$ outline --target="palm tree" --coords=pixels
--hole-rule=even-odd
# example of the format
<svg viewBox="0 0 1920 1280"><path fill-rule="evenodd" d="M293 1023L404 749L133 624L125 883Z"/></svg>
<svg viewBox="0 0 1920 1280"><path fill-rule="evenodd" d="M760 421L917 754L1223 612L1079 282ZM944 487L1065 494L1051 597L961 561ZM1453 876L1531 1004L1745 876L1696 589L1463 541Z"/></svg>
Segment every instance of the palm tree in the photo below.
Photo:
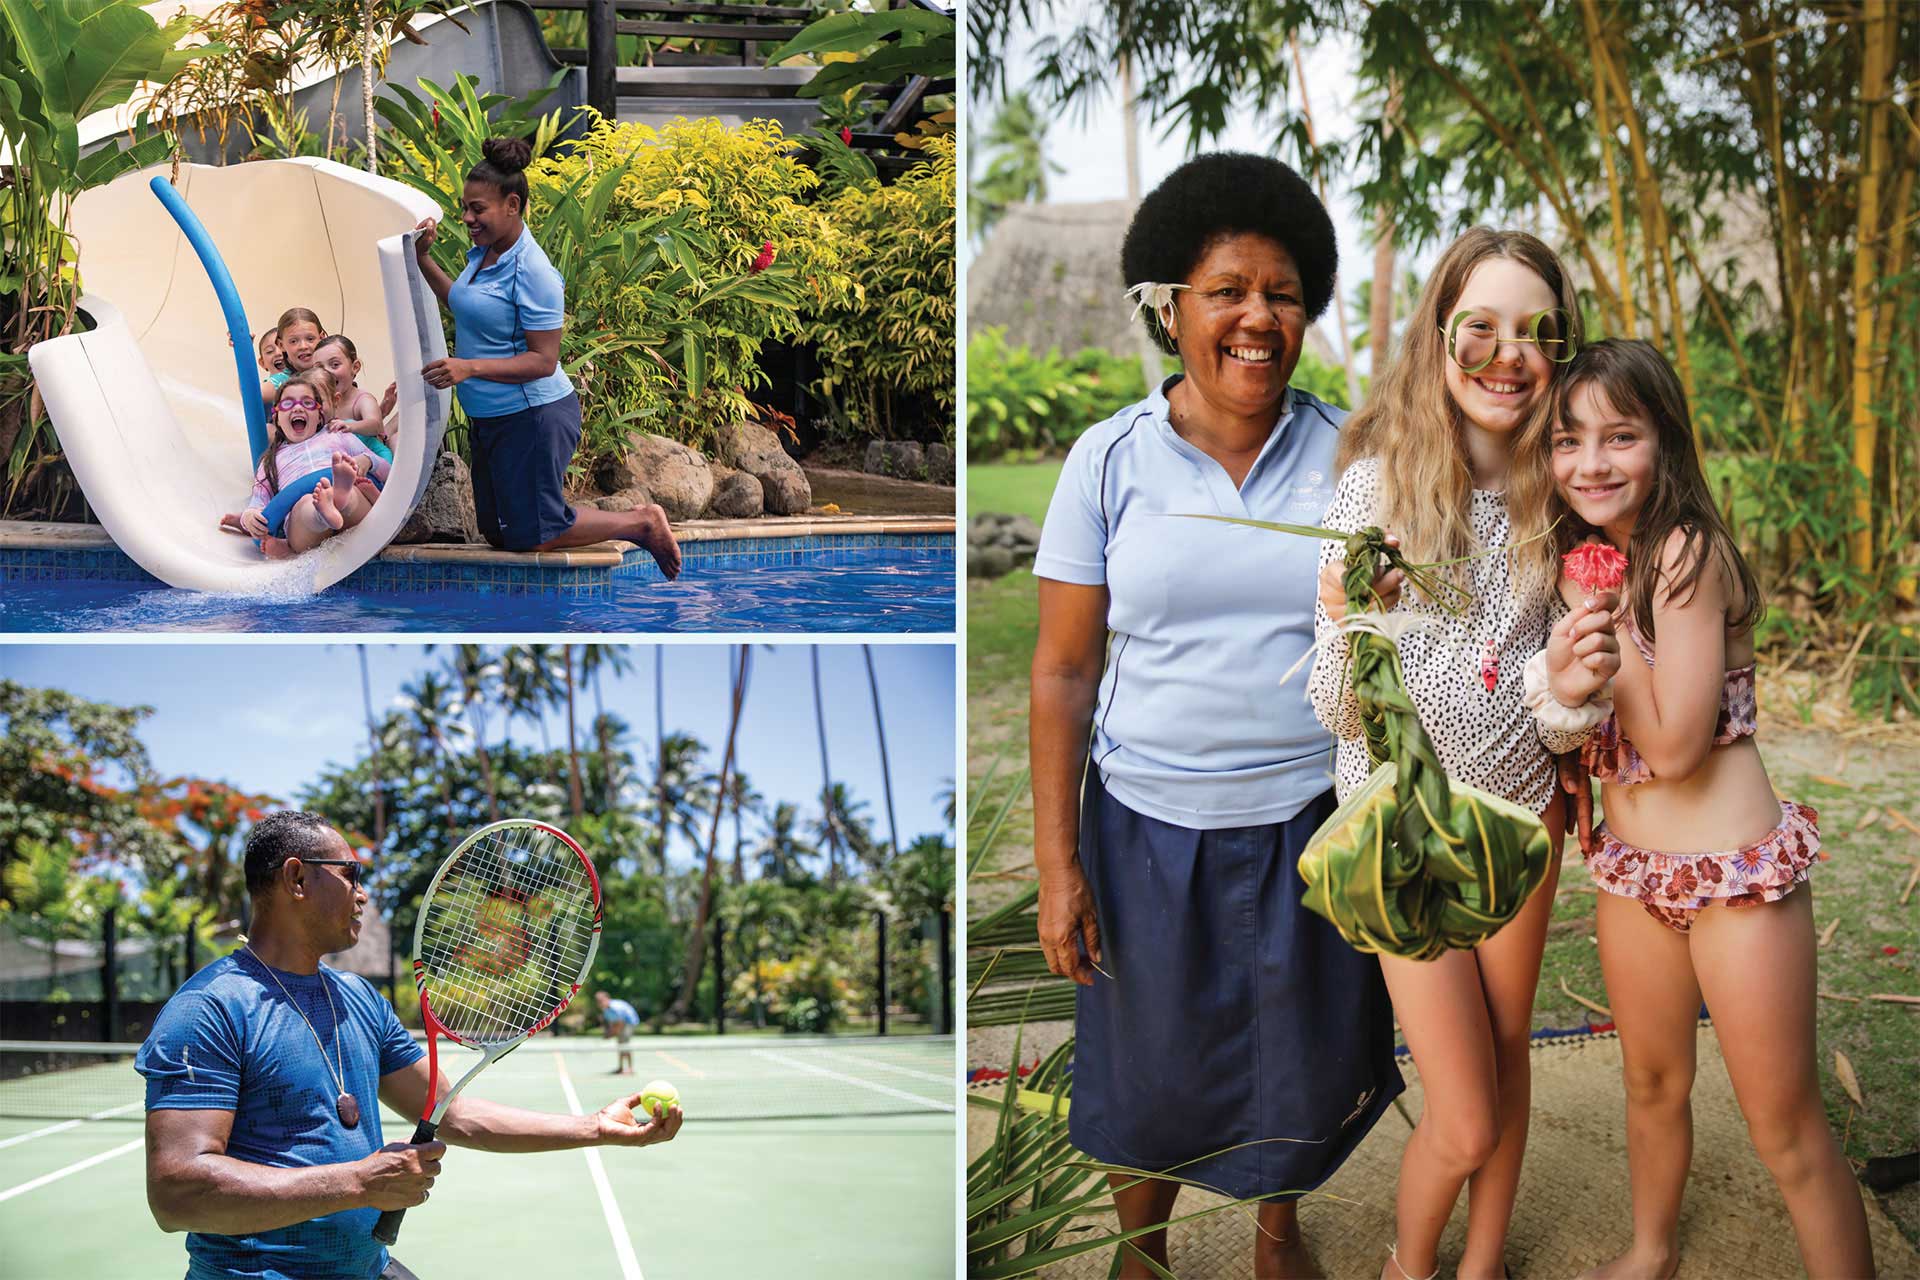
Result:
<svg viewBox="0 0 1920 1280"><path fill-rule="evenodd" d="M874 713L876 733L882 769L883 791L889 826L889 857L898 856L897 830L891 789L890 770L880 699L870 646L863 644L862 648L869 684Z"/></svg>
<svg viewBox="0 0 1920 1280"><path fill-rule="evenodd" d="M561 661L564 679L564 698L567 722L567 745L569 768L569 798L573 820L577 824L584 813L584 799L577 741L575 703L575 688L573 664L573 646L564 644L561 648Z"/></svg>
<svg viewBox="0 0 1920 1280"><path fill-rule="evenodd" d="M503 671L500 662L488 656L483 646L472 644L456 645L448 666L449 674L456 683L463 711L472 734L486 792L489 822L499 820L497 790L486 742L485 711Z"/></svg>
<svg viewBox="0 0 1920 1280"><path fill-rule="evenodd" d="M834 860L836 851L844 848L849 862L873 862L875 850L870 821L863 814L869 807L866 801L854 800L846 784L834 781L821 794L821 812L812 825L813 836L830 851L829 882L838 882L841 864Z"/></svg>
<svg viewBox="0 0 1920 1280"><path fill-rule="evenodd" d="M452 684L432 670L421 674L414 683L402 687L398 705L414 737L425 746L429 765L441 776L446 817L450 832L455 826L452 787L453 771L442 762L454 753L454 744L469 732L464 722L458 718L459 697Z"/></svg>
<svg viewBox="0 0 1920 1280"><path fill-rule="evenodd" d="M677 829L698 849L700 820L714 805L716 778L704 768L705 745L690 734L674 733L666 736L658 769L659 782L653 801L660 806L658 816L661 841L659 848L659 872L664 875L667 865L667 837Z"/></svg>
<svg viewBox="0 0 1920 1280"><path fill-rule="evenodd" d="M970 182L971 232L977 240L985 236L1010 205L1029 201L1042 202L1047 198L1049 174L1064 172L1064 167L1047 159L1044 150L1049 121L1023 89L1010 95L989 124L981 140L981 152L986 158L986 170L978 180Z"/></svg>
<svg viewBox="0 0 1920 1280"><path fill-rule="evenodd" d="M384 844L385 822L384 792L380 773L381 745L371 698L366 645L356 646L362 681L364 710L369 737L372 780L374 795L374 840L376 851Z"/></svg>
<svg viewBox="0 0 1920 1280"><path fill-rule="evenodd" d="M791 802L780 801L763 819L762 835L752 852L760 877L774 879L790 884L803 880L807 874L805 863L819 851L805 840L799 830L799 808Z"/></svg>
<svg viewBox="0 0 1920 1280"><path fill-rule="evenodd" d="M509 733L514 719L527 719L539 727L543 741L550 751L550 739L544 717L545 711L555 700L560 681L549 645L522 645L509 647L502 653L499 686L502 703L506 710L506 727Z"/></svg>
<svg viewBox="0 0 1920 1280"><path fill-rule="evenodd" d="M728 731L714 795L712 820L707 837L697 912L688 936L686 962L681 987L672 1007L672 1017L683 1018L691 1004L704 961L706 931L712 908L717 845L737 739L737 732L747 691L750 662L749 648L738 645Z"/></svg>
<svg viewBox="0 0 1920 1280"><path fill-rule="evenodd" d="M617 765L621 747L631 732L629 724L618 715L602 711L595 716L589 728L590 736L596 741L601 772L601 814L610 816L621 809L619 798L625 781Z"/></svg>
<svg viewBox="0 0 1920 1280"><path fill-rule="evenodd" d="M726 800L733 813L734 839L734 853L731 880L736 886L745 882L744 863L743 813L760 813L765 799L753 786L750 780L742 773L735 770L726 788Z"/></svg>
<svg viewBox="0 0 1920 1280"><path fill-rule="evenodd" d="M820 829L824 835L829 862L829 881L837 881L839 872L839 826L833 821L830 797L833 784L829 758L820 675L820 646L814 645L809 650L818 742L823 774L821 797L825 811Z"/></svg>
<svg viewBox="0 0 1920 1280"><path fill-rule="evenodd" d="M727 894L725 914L730 920L734 937L747 943L754 989L754 1021L756 1027L765 1027L767 1001L761 966L769 945L783 950L799 935L803 918L792 889L777 880L762 879L732 887Z"/></svg>
<svg viewBox="0 0 1920 1280"><path fill-rule="evenodd" d="M595 704L594 732L603 764L603 807L610 812L615 803L613 781L607 763L611 758L609 740L599 733L601 726L619 723L617 717L609 722L603 705L601 676L603 671L617 677L628 673L634 668L626 647L615 645L583 645L580 670L581 678L592 687Z"/></svg>

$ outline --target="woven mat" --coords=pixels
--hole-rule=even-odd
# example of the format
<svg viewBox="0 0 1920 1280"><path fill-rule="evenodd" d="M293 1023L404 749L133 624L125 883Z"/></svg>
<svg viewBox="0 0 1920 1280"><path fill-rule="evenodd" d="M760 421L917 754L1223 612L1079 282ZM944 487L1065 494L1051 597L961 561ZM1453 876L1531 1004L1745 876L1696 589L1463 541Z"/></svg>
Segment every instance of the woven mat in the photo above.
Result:
<svg viewBox="0 0 1920 1280"><path fill-rule="evenodd" d="M1626 1248L1630 1226L1620 1053L1616 1036L1600 1035L1537 1042L1533 1056L1533 1099L1529 1143L1506 1255L1515 1280L1564 1280ZM1680 1227L1683 1259L1677 1280L1718 1280L1723 1277L1796 1277L1804 1275L1780 1196L1752 1150L1711 1026L1699 1032L1699 1068L1693 1095L1695 1151ZM1329 1277L1375 1280L1393 1233L1393 1195L1408 1124L1391 1108L1333 1179L1301 1203L1301 1221L1319 1264ZM1253 1231L1253 1210L1230 1210L1171 1228L1169 1251L1173 1271L1187 1278L1247 1275ZM1920 1280L1920 1256L1864 1191L1878 1273L1885 1280ZM1050 1280L1104 1280L1112 1255L1101 1249L1042 1272ZM1465 1239L1466 1202L1463 1194L1441 1243L1442 1264L1450 1272ZM993 1111L972 1105L967 1110L969 1153L976 1156L993 1138ZM1417 1070L1403 1057L1408 1115L1419 1116L1422 1102ZM1219 1199L1188 1189L1177 1212L1192 1212ZM1112 1229L1111 1211L1084 1220L1090 1227Z"/></svg>

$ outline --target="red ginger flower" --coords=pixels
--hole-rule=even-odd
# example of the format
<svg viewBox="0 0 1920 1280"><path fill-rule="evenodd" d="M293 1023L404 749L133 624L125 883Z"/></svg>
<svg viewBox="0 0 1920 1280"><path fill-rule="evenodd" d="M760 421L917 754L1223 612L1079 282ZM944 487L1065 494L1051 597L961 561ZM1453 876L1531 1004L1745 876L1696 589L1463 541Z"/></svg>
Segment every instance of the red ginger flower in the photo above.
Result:
<svg viewBox="0 0 1920 1280"><path fill-rule="evenodd" d="M1563 569L1568 579L1590 594L1605 591L1616 591L1621 588L1628 565L1627 557L1611 545L1601 542L1582 544L1566 553L1563 558Z"/></svg>
<svg viewBox="0 0 1920 1280"><path fill-rule="evenodd" d="M850 127L842 126L839 136L844 144L850 145L852 141L852 132Z"/></svg>
<svg viewBox="0 0 1920 1280"><path fill-rule="evenodd" d="M768 268L773 262L775 258L775 251L773 242L768 239L763 245L759 253L749 266L750 273L758 273Z"/></svg>

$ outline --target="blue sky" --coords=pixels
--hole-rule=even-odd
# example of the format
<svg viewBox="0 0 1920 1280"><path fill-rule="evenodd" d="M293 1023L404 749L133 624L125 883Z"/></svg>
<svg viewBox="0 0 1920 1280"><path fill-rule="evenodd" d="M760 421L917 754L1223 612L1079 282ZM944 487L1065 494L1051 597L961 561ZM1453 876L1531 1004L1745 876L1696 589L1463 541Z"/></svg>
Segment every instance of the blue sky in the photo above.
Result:
<svg viewBox="0 0 1920 1280"><path fill-rule="evenodd" d="M366 741L356 645L257 643L246 644L0 645L0 675L30 686L61 688L93 700L155 708L140 730L156 770L164 776L189 773L289 799L328 763L348 763ZM955 661L951 645L893 643L871 646L885 722L901 841L946 828L938 794L956 774ZM814 810L821 780L807 643L756 647L738 748L739 766L763 795ZM652 755L655 651L664 652L666 729L690 732L707 744L715 766L725 740L731 647L719 645L629 645L634 671L604 683L606 708L629 721L646 760ZM829 750L834 775L867 802L877 835L885 834L885 810L871 700L860 644L819 644ZM447 662L449 646L367 645L375 710L391 707L402 685ZM512 731L517 743L539 742L536 728L522 720ZM555 743L565 740L564 709L547 716ZM577 703L583 731L594 705L584 689ZM498 741L502 729L496 714L489 725L489 741Z"/></svg>

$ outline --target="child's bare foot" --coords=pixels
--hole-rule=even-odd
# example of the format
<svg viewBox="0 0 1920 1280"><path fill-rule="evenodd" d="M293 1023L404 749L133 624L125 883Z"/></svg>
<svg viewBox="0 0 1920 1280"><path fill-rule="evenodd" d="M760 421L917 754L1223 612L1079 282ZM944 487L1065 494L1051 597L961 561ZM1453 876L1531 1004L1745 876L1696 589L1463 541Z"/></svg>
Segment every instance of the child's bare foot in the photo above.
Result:
<svg viewBox="0 0 1920 1280"><path fill-rule="evenodd" d="M219 519L219 527L222 531L247 536L247 532L238 513L223 513Z"/></svg>
<svg viewBox="0 0 1920 1280"><path fill-rule="evenodd" d="M331 454L331 474L333 488L342 496L352 490L360 474L354 464L352 456L343 451L337 450Z"/></svg>
<svg viewBox="0 0 1920 1280"><path fill-rule="evenodd" d="M1638 1241L1627 1252L1600 1266L1581 1273L1579 1280L1671 1280L1678 1270L1679 1256L1677 1248L1668 1246L1642 1246Z"/></svg>
<svg viewBox="0 0 1920 1280"><path fill-rule="evenodd" d="M628 538L646 549L655 559L664 577L669 580L676 579L682 569L683 557L664 510L656 504L647 504L635 508L631 514L636 526Z"/></svg>
<svg viewBox="0 0 1920 1280"><path fill-rule="evenodd" d="M333 486L327 479L321 479L312 492L315 510L331 529L337 531L343 527L344 519L335 501ZM346 487L351 490L351 480Z"/></svg>
<svg viewBox="0 0 1920 1280"><path fill-rule="evenodd" d="M268 559L273 560L290 559L295 554L288 539L269 536L261 540L261 548L263 555Z"/></svg>

